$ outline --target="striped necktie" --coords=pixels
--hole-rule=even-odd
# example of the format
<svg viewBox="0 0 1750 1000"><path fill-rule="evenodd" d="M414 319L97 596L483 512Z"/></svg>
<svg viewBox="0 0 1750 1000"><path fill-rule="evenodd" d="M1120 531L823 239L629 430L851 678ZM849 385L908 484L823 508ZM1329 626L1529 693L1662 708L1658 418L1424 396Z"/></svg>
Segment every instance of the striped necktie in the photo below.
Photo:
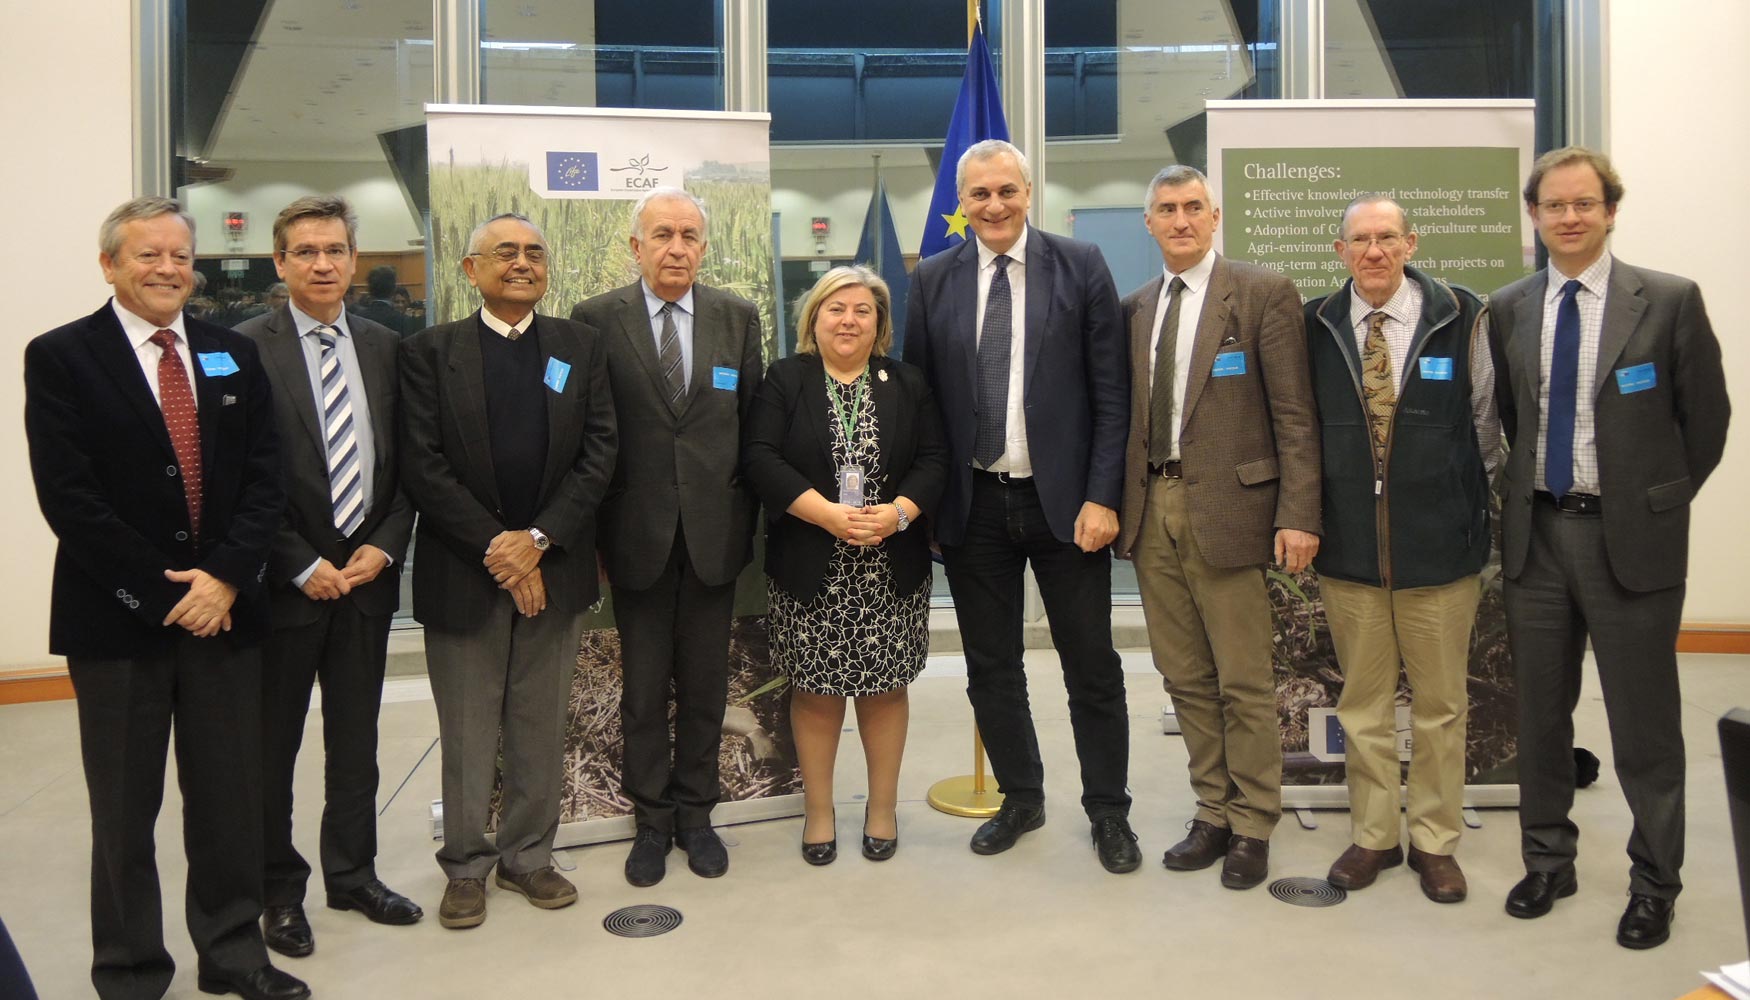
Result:
<svg viewBox="0 0 1750 1000"><path fill-rule="evenodd" d="M314 331L321 345L320 368L326 447L334 524L344 537L350 537L364 520L363 477L352 407L346 377L340 361L335 329L326 325L318 325Z"/></svg>
<svg viewBox="0 0 1750 1000"><path fill-rule="evenodd" d="M673 315L675 307L674 302L665 302L660 309L662 321L659 355L659 363L670 392L670 402L677 405L686 391L685 374L682 368L683 357L676 324Z"/></svg>

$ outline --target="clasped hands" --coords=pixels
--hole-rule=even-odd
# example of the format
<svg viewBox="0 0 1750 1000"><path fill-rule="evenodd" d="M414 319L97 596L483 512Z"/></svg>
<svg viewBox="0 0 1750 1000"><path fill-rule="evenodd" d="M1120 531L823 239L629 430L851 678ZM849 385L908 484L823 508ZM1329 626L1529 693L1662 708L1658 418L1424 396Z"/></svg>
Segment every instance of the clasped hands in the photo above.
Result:
<svg viewBox="0 0 1750 1000"><path fill-rule="evenodd" d="M494 537L488 547L482 561L486 569L500 588L509 591L519 613L532 618L547 608L547 596L539 567L542 551L535 546L533 536L526 530L507 530Z"/></svg>
<svg viewBox="0 0 1750 1000"><path fill-rule="evenodd" d="M837 503L831 504L825 528L836 537L856 546L877 546L898 530L898 510L895 504L882 504L865 506L860 508Z"/></svg>

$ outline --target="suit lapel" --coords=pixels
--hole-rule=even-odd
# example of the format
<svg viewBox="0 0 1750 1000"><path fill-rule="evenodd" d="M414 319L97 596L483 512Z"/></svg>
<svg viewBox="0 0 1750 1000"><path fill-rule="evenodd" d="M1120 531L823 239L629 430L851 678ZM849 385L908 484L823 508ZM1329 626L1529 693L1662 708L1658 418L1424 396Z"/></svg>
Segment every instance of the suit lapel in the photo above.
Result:
<svg viewBox="0 0 1750 1000"><path fill-rule="evenodd" d="M1594 399L1601 395L1607 385L1616 362L1636 328L1648 304L1645 298L1641 296L1642 283L1629 267L1620 261L1613 261L1600 333L1599 350L1593 392Z"/></svg>
<svg viewBox="0 0 1750 1000"><path fill-rule="evenodd" d="M87 346L99 364L116 383L121 395L135 410L143 423L159 443L166 456L174 458L174 449L167 430L161 408L153 397L137 356L110 305L106 303L91 319Z"/></svg>
<svg viewBox="0 0 1750 1000"><path fill-rule="evenodd" d="M316 408L315 393L308 367L289 308L281 306L268 321L269 336L261 341L263 363L277 373L277 384L285 387L293 406L309 433L317 454L325 459L327 454L325 426ZM372 412L373 425L380 420L379 414Z"/></svg>
<svg viewBox="0 0 1750 1000"><path fill-rule="evenodd" d="M1184 399L1181 409L1181 428L1188 424L1207 381L1232 309L1233 286L1225 259L1218 255L1211 273L1193 343Z"/></svg>
<svg viewBox="0 0 1750 1000"><path fill-rule="evenodd" d="M1152 386L1153 368L1149 360L1156 333L1154 319L1165 280L1161 275L1144 285L1137 299L1137 307L1130 321L1130 345L1133 398L1146 401Z"/></svg>
<svg viewBox="0 0 1750 1000"><path fill-rule="evenodd" d="M976 241L968 238L954 252L957 256L949 275L948 302L953 312L948 329L962 332L968 387L976 394L978 362L977 351L979 334L977 322L979 304L978 277L979 262Z"/></svg>
<svg viewBox="0 0 1750 1000"><path fill-rule="evenodd" d="M678 410L672 401L668 385L663 376L650 317L647 312L641 282L624 288L620 306L616 311L617 335L625 339L646 371L656 398L661 399L671 416L678 416ZM695 336L698 325L695 321Z"/></svg>
<svg viewBox="0 0 1750 1000"><path fill-rule="evenodd" d="M888 371L890 363L886 358L872 357L870 361L870 397L867 404L873 407L878 419L878 460L884 471L892 466L898 457L893 450L902 438L897 435L897 422L905 416L898 404L898 391L897 380L891 378ZM893 502L892 492L899 485L896 479L888 484L887 502Z"/></svg>
<svg viewBox="0 0 1750 1000"><path fill-rule="evenodd" d="M544 503L555 484L572 464L577 450L576 441L581 429L574 417L574 404L589 374L580 367L581 346L571 326L565 323L549 321L537 314L531 329L538 327L543 369L551 358L571 366L562 391L555 392L543 383L541 391L546 394L546 409L548 425L548 451L543 473L539 501Z"/></svg>
<svg viewBox="0 0 1750 1000"><path fill-rule="evenodd" d="M1525 303L1529 308L1520 309L1515 320L1511 349L1513 369L1522 374L1526 396L1522 397L1526 412L1536 414L1540 395L1541 367L1540 357L1543 317L1546 305L1548 269L1540 272L1540 279L1527 293Z"/></svg>
<svg viewBox="0 0 1750 1000"><path fill-rule="evenodd" d="M214 468L217 443L218 416L226 395L222 391L223 387L234 386L237 382L219 382L218 378L231 378L232 376L208 377L199 359L199 354L220 352L221 347L206 331L196 329L193 323L185 323L185 330L193 357L194 385L201 435L202 468L208 475Z"/></svg>
<svg viewBox="0 0 1750 1000"><path fill-rule="evenodd" d="M502 507L502 498L498 497L496 476L490 451L490 430L486 411L482 353L478 339L483 325L478 312L452 325L448 354L451 376L446 382L450 409L463 429L462 437L470 480L482 486L492 498L495 507ZM468 447L468 442L478 442L478 449Z"/></svg>
<svg viewBox="0 0 1750 1000"><path fill-rule="evenodd" d="M825 381L829 376L825 374L823 361L817 355L811 355L811 363L804 367L801 403L803 420L807 421L813 432L828 470L836 468L832 447L833 438L830 421L837 418L829 414L832 405L827 395Z"/></svg>
<svg viewBox="0 0 1750 1000"><path fill-rule="evenodd" d="M1057 269L1054 253L1040 232L1029 227L1027 252L1025 294L1026 298L1023 342L1024 360L1023 401L1028 397L1043 340L1048 335L1046 322L1053 284Z"/></svg>
<svg viewBox="0 0 1750 1000"><path fill-rule="evenodd" d="M395 357L399 342L391 335L362 335L354 328L355 345L366 385L367 407L371 416L375 461L373 483L384 483L389 472L389 460L394 454L392 437L395 431L395 413L390 403L396 391L394 383ZM379 491L375 498L380 502L383 496Z"/></svg>
<svg viewBox="0 0 1750 1000"><path fill-rule="evenodd" d="M689 386L678 408L677 417L685 412L696 398L711 387L712 359L715 355L716 335L724 326L717 312L718 303L695 284L693 288L692 362Z"/></svg>

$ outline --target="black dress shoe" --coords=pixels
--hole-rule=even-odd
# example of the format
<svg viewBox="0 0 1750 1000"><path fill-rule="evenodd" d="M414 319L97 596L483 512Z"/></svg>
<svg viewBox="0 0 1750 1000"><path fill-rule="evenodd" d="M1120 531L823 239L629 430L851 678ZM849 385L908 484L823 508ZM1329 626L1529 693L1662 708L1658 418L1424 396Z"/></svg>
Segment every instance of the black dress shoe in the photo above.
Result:
<svg viewBox="0 0 1750 1000"><path fill-rule="evenodd" d="M668 834L647 826L638 826L632 847L625 863L625 878L632 886L647 887L658 883L664 878L666 866L665 858L671 847L671 841Z"/></svg>
<svg viewBox="0 0 1750 1000"><path fill-rule="evenodd" d="M1013 847L1023 833L1036 830L1043 826L1045 819L1043 805L1026 805L1005 801L1000 807L997 815L980 826L971 840L971 850L978 855L992 855L1004 852Z"/></svg>
<svg viewBox="0 0 1750 1000"><path fill-rule="evenodd" d="M1177 871L1190 871L1201 870L1224 858L1232 835L1230 830L1201 820L1192 820L1186 837L1165 852L1162 863L1165 868Z"/></svg>
<svg viewBox="0 0 1750 1000"><path fill-rule="evenodd" d="M314 951L313 933L302 906L298 904L265 906L262 918L262 933L267 947L280 954L296 958L308 956Z"/></svg>
<svg viewBox="0 0 1750 1000"><path fill-rule="evenodd" d="M1506 902L1506 911L1509 915L1524 919L1540 917L1550 912L1556 899L1574 895L1577 890L1577 880L1574 868L1570 865L1552 872L1542 871L1530 872L1510 890Z"/></svg>
<svg viewBox="0 0 1750 1000"><path fill-rule="evenodd" d="M1238 890L1250 889L1263 882L1267 876L1269 844L1267 840L1237 835L1233 835L1230 840L1221 874L1221 884L1225 887Z"/></svg>
<svg viewBox="0 0 1750 1000"><path fill-rule="evenodd" d="M1138 839L1124 816L1114 814L1102 816L1092 822L1091 837L1101 864L1111 873L1126 873L1134 871L1141 865L1141 855L1137 843Z"/></svg>
<svg viewBox="0 0 1750 1000"><path fill-rule="evenodd" d="M423 917L422 908L408 898L390 889L379 880L372 879L366 883L341 892L328 892L327 902L328 908L344 911L359 911L371 921L388 925L411 925Z"/></svg>
<svg viewBox="0 0 1750 1000"><path fill-rule="evenodd" d="M896 854L898 840L897 834L892 838L879 838L871 836L867 833L868 818L866 806L865 814L864 829L862 836L861 854L868 860L878 862L889 860Z"/></svg>
<svg viewBox="0 0 1750 1000"><path fill-rule="evenodd" d="M678 830L674 841L687 855L689 869L696 875L706 878L720 877L728 871L729 863L726 848L721 839L710 826Z"/></svg>
<svg viewBox="0 0 1750 1000"><path fill-rule="evenodd" d="M265 965L249 973L240 975L201 972L197 979L197 986L204 993L220 995L236 993L248 1000L307 1000L311 995L310 989L304 982L270 965Z"/></svg>
<svg viewBox="0 0 1750 1000"><path fill-rule="evenodd" d="M1638 950L1653 948L1667 941L1670 935L1670 925L1674 917L1674 901L1639 893L1631 893L1630 901L1619 923L1616 938L1617 943L1626 948Z"/></svg>

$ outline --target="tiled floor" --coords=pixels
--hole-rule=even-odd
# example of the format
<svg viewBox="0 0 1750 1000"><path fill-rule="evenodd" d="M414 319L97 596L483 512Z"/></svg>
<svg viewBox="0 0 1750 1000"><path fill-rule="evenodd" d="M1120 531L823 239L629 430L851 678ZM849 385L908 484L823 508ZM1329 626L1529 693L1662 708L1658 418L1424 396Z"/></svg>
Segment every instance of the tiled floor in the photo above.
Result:
<svg viewBox="0 0 1750 1000"><path fill-rule="evenodd" d="M310 911L318 943L312 958L275 960L313 985L317 998L684 997L1150 996L1165 997L1677 997L1701 984L1697 972L1747 955L1714 720L1732 705L1750 703L1750 664L1744 657L1686 656L1682 664L1689 759L1689 857L1673 941L1649 952L1626 952L1611 939L1626 889L1628 816L1612 774L1579 796L1575 814L1583 832L1579 894L1537 922L1508 919L1500 903L1520 873L1514 813L1489 811L1460 847L1473 898L1445 908L1426 901L1404 868L1332 909L1291 908L1258 891L1222 890L1215 871L1171 874L1157 864L1191 812L1182 742L1158 731L1164 696L1143 654L1129 654L1134 820L1147 861L1139 873L1113 877L1097 866L1076 801L1075 764L1055 654L1035 650L1028 657L1050 794L1048 824L1002 857L978 858L965 848L974 823L934 812L922 799L933 780L969 770L970 710L947 657L913 687L913 724L902 782L901 848L895 861L875 866L855 854L863 779L856 740L846 737L839 776L841 860L815 869L798 858L799 819L727 827L733 868L715 882L692 877L678 852L660 886L636 890L622 881L623 843L571 849L580 904L550 913L492 889L486 925L466 932L443 931L431 916L414 928L384 928L319 906ZM0 708L0 907L44 998L89 997L87 898L89 824L71 702ZM432 857L428 803L439 794L434 712L422 678L393 679L382 719L381 876L434 912L444 883ZM1347 843L1346 815L1327 811L1310 832L1287 818L1274 836L1272 876L1319 876ZM170 996L195 998L194 956L181 927L179 807L172 781L159 830L170 947L180 966ZM634 903L666 903L685 914L678 931L646 941L610 937L600 923L611 910ZM319 754L308 753L298 773L300 842L312 857L321 783ZM1602 705L1591 677L1578 716L1580 742L1610 759ZM305 746L320 747L315 716Z"/></svg>

